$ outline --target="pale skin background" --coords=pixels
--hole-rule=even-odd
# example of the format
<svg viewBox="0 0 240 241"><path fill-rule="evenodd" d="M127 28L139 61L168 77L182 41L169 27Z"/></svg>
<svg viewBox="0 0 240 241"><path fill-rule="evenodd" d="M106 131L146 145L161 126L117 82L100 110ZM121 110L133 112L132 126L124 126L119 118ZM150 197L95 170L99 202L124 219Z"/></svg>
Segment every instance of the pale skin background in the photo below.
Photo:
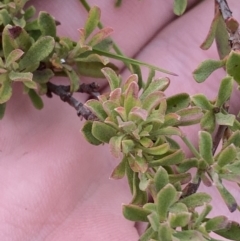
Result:
<svg viewBox="0 0 240 241"><path fill-rule="evenodd" d="M99 240L109 241L126 240L137 240L139 236L136 228L133 223L124 219L121 212L121 204L130 202L131 198L125 179L120 181L108 180L112 169L118 162L111 155L107 146L93 147L86 142L79 131L83 123L79 119L73 109L56 97L52 99L44 98L45 106L42 111L35 110L26 96L22 95L22 89L16 85L13 97L7 107L6 115L0 123L0 237L0 241L69 241L84 240L88 241ZM98 1L89 0L91 5L96 4L102 9L102 22L115 30L113 37L125 54L178 73L179 77L171 77L172 85L166 93L170 94L187 91L192 94L202 92L211 98L215 96L218 88L217 84L224 75L224 71L220 70L215 73L203 84L196 84L191 76L192 72L200 62L207 58L217 58L215 45L208 51L203 51L198 47L206 36L213 14L213 1L207 0L192 9L181 18L176 19L172 12L172 1L158 0L123 0L122 8L114 9L112 0ZM79 38L77 29L82 27L86 16L86 12L77 0L64 1L57 0L53 1L33 1L39 9L48 11L63 24L59 28L59 35L70 36L76 40ZM239 213L230 214L213 187L209 188L201 187L201 190L206 190L215 197L213 215L226 214L230 219L240 221ZM229 0L229 4L234 12L234 17L240 21L240 1ZM233 185L229 185L237 200L240 200L239 190ZM235 97L232 107L236 112L239 102L239 97ZM196 140L198 134L191 131L190 138ZM80 100L84 101L86 97L81 96ZM123 77L128 77L124 70ZM157 76L164 76L159 72ZM189 1L193 4L198 1Z"/></svg>

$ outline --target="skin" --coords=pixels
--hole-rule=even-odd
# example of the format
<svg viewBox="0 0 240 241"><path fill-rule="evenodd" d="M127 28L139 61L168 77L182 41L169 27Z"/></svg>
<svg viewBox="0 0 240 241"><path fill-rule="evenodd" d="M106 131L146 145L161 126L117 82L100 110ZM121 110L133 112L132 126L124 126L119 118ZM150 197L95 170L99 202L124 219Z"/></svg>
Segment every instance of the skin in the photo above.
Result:
<svg viewBox="0 0 240 241"><path fill-rule="evenodd" d="M5 116L0 125L0 240L15 241L38 241L115 240L137 240L139 236L138 232L140 228L133 223L124 219L121 212L121 204L130 202L131 196L125 179L119 181L109 180L110 173L119 160L114 159L111 155L107 145L95 147L87 143L79 131L83 124L76 115L73 109L55 97L51 99L43 97L45 105L43 110L37 111L31 104L27 96L22 94L21 85L15 85L14 89L13 98L9 101ZM113 38L127 56L133 56L139 59L170 70L178 74L178 78L170 76L172 84L166 92L169 95L181 92L187 92L191 94L202 92L210 98L214 98L217 94L218 84L225 75L224 70L218 70L203 84L197 84L193 79L191 73L198 65L202 61L208 58L218 59L215 46L207 51L200 50L199 46L205 37L213 17L213 1L205 1L187 12L182 18L176 18L172 12L172 1L124 1L120 9L113 8L113 1L96 1L90 0L91 5L98 4L102 10L102 22L115 30ZM78 33L77 29L83 27L86 16L86 12L77 0L66 1L57 0L53 1L33 1L34 5L39 9L48 11L63 24L59 28L59 35L69 36L74 39L78 40ZM213 187L208 188L201 185L201 191L205 191L211 194L214 200L212 204L214 208L211 215L225 215L232 220L240 221L238 211L231 214ZM234 13L234 17L239 20L240 14L236 11L240 6L239 1L229 0L229 4ZM238 201L240 198L238 188L232 184L228 184L229 189ZM186 132L192 141L196 142L197 133L196 129L192 128ZM235 103L239 103L239 96L233 94L232 111L238 111ZM129 74L124 68L121 73L125 79ZM76 97L84 102L87 97L82 95ZM148 70L144 69L143 74L146 78ZM158 77L166 75L157 72ZM62 78L54 80L63 83ZM190 1L191 5L198 1ZM120 69L121 64L117 63Z"/></svg>

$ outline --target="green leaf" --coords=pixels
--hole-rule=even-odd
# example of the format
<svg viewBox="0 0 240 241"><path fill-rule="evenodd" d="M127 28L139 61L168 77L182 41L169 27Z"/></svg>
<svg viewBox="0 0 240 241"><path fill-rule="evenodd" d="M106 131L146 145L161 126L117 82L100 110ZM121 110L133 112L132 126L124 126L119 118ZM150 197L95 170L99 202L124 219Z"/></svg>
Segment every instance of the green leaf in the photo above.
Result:
<svg viewBox="0 0 240 241"><path fill-rule="evenodd" d="M91 8L88 14L88 17L84 27L85 33L86 38L90 37L89 36L97 26L99 22L101 14L101 11L99 7L95 6Z"/></svg>
<svg viewBox="0 0 240 241"><path fill-rule="evenodd" d="M159 227L158 232L158 236L159 240L170 241L174 240L172 238L172 231L170 227L168 222L163 222L165 223L161 223L161 225Z"/></svg>
<svg viewBox="0 0 240 241"><path fill-rule="evenodd" d="M90 109L92 113L96 115L100 120L104 121L107 117L107 115L103 108L102 104L97 100L93 99L89 100L84 104L86 105L88 109Z"/></svg>
<svg viewBox="0 0 240 241"><path fill-rule="evenodd" d="M169 207L175 202L177 201L177 192L173 185L171 184L167 184L158 192L157 196L157 200L156 204L157 206L157 210L159 217L160 222L162 222L166 220Z"/></svg>
<svg viewBox="0 0 240 241"><path fill-rule="evenodd" d="M158 214L156 212L152 212L149 216L148 214L148 219L150 224L154 231L158 231L160 224Z"/></svg>
<svg viewBox="0 0 240 241"><path fill-rule="evenodd" d="M117 111L116 113L115 108L119 107L117 106L119 105L115 102L111 100L106 100L108 101L104 101L102 105L103 108L106 113L107 113L108 117L110 117L115 121L113 122L117 123L116 119L117 115ZM106 123L106 120L105 121Z"/></svg>
<svg viewBox="0 0 240 241"><path fill-rule="evenodd" d="M194 70L193 75L194 79L199 83L204 82L211 74L211 73L220 68L224 66L225 65L225 61L221 60L213 60L209 59L204 61Z"/></svg>
<svg viewBox="0 0 240 241"><path fill-rule="evenodd" d="M12 51L12 53L11 51L7 57L6 62L6 66L7 68L12 64L21 58L21 56L25 53L20 49L16 49Z"/></svg>
<svg viewBox="0 0 240 241"><path fill-rule="evenodd" d="M145 158L137 156L136 154L136 156L130 155L128 158L129 164L131 168L134 172L141 173L145 173L147 171L148 167L148 165ZM125 150L124 153L126 153Z"/></svg>
<svg viewBox="0 0 240 241"><path fill-rule="evenodd" d="M162 91L166 90L170 83L170 82L169 78L158 78L160 79L156 79L152 81L144 91L142 95L141 94L140 98L143 102L147 96L157 91Z"/></svg>
<svg viewBox="0 0 240 241"><path fill-rule="evenodd" d="M200 131L199 134L199 150L200 154L205 161L210 165L212 165L214 161L212 154L213 143L211 135L208 132L204 131Z"/></svg>
<svg viewBox="0 0 240 241"><path fill-rule="evenodd" d="M178 202L174 203L169 209L169 212L175 213L188 212L188 209L186 205L182 203Z"/></svg>
<svg viewBox="0 0 240 241"><path fill-rule="evenodd" d="M115 167L110 177L111 178L117 180L115 179L120 179L124 177L125 175L126 166L125 168L126 164L127 166L127 160L125 156L120 163Z"/></svg>
<svg viewBox="0 0 240 241"><path fill-rule="evenodd" d="M229 42L229 35L227 30L225 21L223 18L221 12L220 14L220 19L219 19L215 35L215 39L218 52L220 59L223 59L230 53L231 49ZM216 11L220 11L219 9Z"/></svg>
<svg viewBox="0 0 240 241"><path fill-rule="evenodd" d="M179 93L181 94L177 94L168 98L167 99L167 113L175 113L177 111L187 107L190 105L190 96L186 93Z"/></svg>
<svg viewBox="0 0 240 241"><path fill-rule="evenodd" d="M141 69L139 65L133 65L132 63L131 67L133 71L134 74L137 74L138 78L138 82L139 88L140 89L144 87L144 84L142 76Z"/></svg>
<svg viewBox="0 0 240 241"><path fill-rule="evenodd" d="M237 183L238 184L240 184L240 174L235 172L236 173L228 173L224 174L223 172L223 174L219 174L219 177L222 179Z"/></svg>
<svg viewBox="0 0 240 241"><path fill-rule="evenodd" d="M169 218L170 226L173 228L179 227L183 227L187 225L190 221L191 217L191 213L187 212L180 212L178 213L171 213L169 214Z"/></svg>
<svg viewBox="0 0 240 241"><path fill-rule="evenodd" d="M11 23L11 17L9 13L6 9L1 9L0 12L0 24L6 26L6 25Z"/></svg>
<svg viewBox="0 0 240 241"><path fill-rule="evenodd" d="M56 25L55 21L52 16L48 13L44 11L40 11L39 13L38 20L39 29L41 30L42 36L50 36L54 38L56 38Z"/></svg>
<svg viewBox="0 0 240 241"><path fill-rule="evenodd" d="M230 173L239 174L240 172L240 161L235 161L234 163L230 164L229 163L226 167L228 171L229 169Z"/></svg>
<svg viewBox="0 0 240 241"><path fill-rule="evenodd" d="M124 93L124 107L126 115L128 116L130 111L136 106L138 106L138 97L139 87L137 83L138 82L132 81L127 87L127 88ZM137 75L132 76L135 78L135 76L137 81Z"/></svg>
<svg viewBox="0 0 240 241"><path fill-rule="evenodd" d="M76 64L78 73L81 75L90 77L99 78L103 78L105 77L103 73L102 74L102 69L106 67L110 68L116 71L118 70L116 66L111 63L109 63L105 65L103 63L99 62L83 62L77 61Z"/></svg>
<svg viewBox="0 0 240 241"><path fill-rule="evenodd" d="M193 125L199 123L201 120L203 115L202 110L201 108L197 107L189 107L180 110L175 113L179 116L180 116L180 119L177 124L179 126L184 126Z"/></svg>
<svg viewBox="0 0 240 241"><path fill-rule="evenodd" d="M41 109L42 109L44 104L43 103L42 99L41 98L35 91L36 90L30 89L29 88L28 94L35 108L40 110Z"/></svg>
<svg viewBox="0 0 240 241"><path fill-rule="evenodd" d="M86 121L83 126L81 131L83 134L85 138L90 144L94 145L98 145L102 144L102 142L95 138L92 134L92 128L93 122L91 121Z"/></svg>
<svg viewBox="0 0 240 241"><path fill-rule="evenodd" d="M155 175L154 176L154 182L157 193L158 192L166 185L169 183L168 173L167 172L164 168L160 166L157 171Z"/></svg>
<svg viewBox="0 0 240 241"><path fill-rule="evenodd" d="M211 110L213 109L213 105L210 102L205 95L201 94L197 94L193 96L192 95L191 99L194 104L199 107L205 110Z"/></svg>
<svg viewBox="0 0 240 241"><path fill-rule="evenodd" d="M72 93L78 90L80 85L80 79L76 72L72 69L70 70L66 70L68 69L64 68L64 71L67 75L70 81L70 92Z"/></svg>
<svg viewBox="0 0 240 241"><path fill-rule="evenodd" d="M183 173L179 174L169 174L169 182L172 184L176 184L174 183L180 182L181 185L185 184L191 181L192 178L190 173Z"/></svg>
<svg viewBox="0 0 240 241"><path fill-rule="evenodd" d="M238 130L239 131L235 131L230 137L227 141L227 142L224 143L223 148L224 148L229 145L232 144L233 144L237 147L240 147L240 131Z"/></svg>
<svg viewBox="0 0 240 241"><path fill-rule="evenodd" d="M132 188L133 192L132 190L133 197L131 203L134 204L138 205L142 205L146 204L147 200L148 200L148 196L146 191L144 191L140 190L139 186L140 182L140 180L138 176L138 173L133 173L133 183Z"/></svg>
<svg viewBox="0 0 240 241"><path fill-rule="evenodd" d="M217 234L223 237L231 240L240 241L240 227L239 223L232 221L231 221L226 229L224 229L213 231Z"/></svg>
<svg viewBox="0 0 240 241"><path fill-rule="evenodd" d="M24 80L23 83L27 88L32 89L37 89L37 85L34 81L30 80Z"/></svg>
<svg viewBox="0 0 240 241"><path fill-rule="evenodd" d="M29 50L25 53L23 57L20 61L19 64L21 70L25 69L34 64L38 63L48 57L49 55L52 51L54 47L54 40L53 38L49 36L44 36L46 37L41 37L34 43L32 45Z"/></svg>
<svg viewBox="0 0 240 241"><path fill-rule="evenodd" d="M214 104L218 107L221 107L230 97L232 93L233 87L234 82L232 77L225 77L221 82L217 97L216 104ZM239 60L240 62L240 57Z"/></svg>
<svg viewBox="0 0 240 241"><path fill-rule="evenodd" d="M143 148L142 146L142 148L144 152L149 154L152 155L162 155L166 153L169 149L169 144L167 143L165 143L158 146L156 146L149 148Z"/></svg>
<svg viewBox="0 0 240 241"><path fill-rule="evenodd" d="M164 98L165 100L165 96L163 92L159 91L156 91L150 94L145 97L143 102L142 104L142 108L148 111L148 113L149 113L159 105Z"/></svg>
<svg viewBox="0 0 240 241"><path fill-rule="evenodd" d="M120 87L121 81L120 77L118 77L115 71L110 68L106 67L102 69L102 72L106 78L108 80L111 91L112 91L117 88Z"/></svg>
<svg viewBox="0 0 240 241"><path fill-rule="evenodd" d="M22 72L18 72L12 71L9 73L9 79L13 81L22 81L20 82L28 81L32 81L33 74L28 72L26 73ZM36 83L35 84L36 86Z"/></svg>
<svg viewBox="0 0 240 241"><path fill-rule="evenodd" d="M181 241L209 241L209 239L206 239L204 238L202 233L198 231L194 230L183 230L181 231L180 231L173 233L173 236L180 240ZM211 241L213 241L212 239Z"/></svg>
<svg viewBox="0 0 240 241"><path fill-rule="evenodd" d="M185 11L187 7L187 0L174 0L174 13L179 16L183 14Z"/></svg>
<svg viewBox="0 0 240 241"><path fill-rule="evenodd" d="M219 192L227 206L230 212L234 212L237 208L237 203L235 199L232 195L222 184L218 177L217 173L213 173L212 176L214 182Z"/></svg>
<svg viewBox="0 0 240 241"><path fill-rule="evenodd" d="M143 208L139 206L131 204L126 205L125 203L124 205L122 205L123 210L123 214L125 218L131 221L138 222L148 222L148 218L147 217L151 212L146 209Z"/></svg>
<svg viewBox="0 0 240 241"><path fill-rule="evenodd" d="M201 129L202 129L211 133L214 131L215 127L215 113L214 115L213 111L207 111L202 118L200 122Z"/></svg>
<svg viewBox="0 0 240 241"><path fill-rule="evenodd" d="M195 228L199 227L203 221L210 212L212 210L212 206L209 204L204 204L204 208L203 209L199 215L196 219L194 225Z"/></svg>
<svg viewBox="0 0 240 241"><path fill-rule="evenodd" d="M145 66L158 71L171 75L178 76L174 73L169 71L152 65L138 60L133 59L120 55L112 53L97 49L95 49L94 47L93 52L98 54L104 56L118 60L119 60L125 63L126 64L131 64L136 65Z"/></svg>
<svg viewBox="0 0 240 241"><path fill-rule="evenodd" d="M4 104L0 104L0 120L3 119L6 108L6 103L2 103Z"/></svg>
<svg viewBox="0 0 240 241"><path fill-rule="evenodd" d="M27 21L28 20L34 16L36 12L36 10L34 6L31 6L27 8L24 13L24 17Z"/></svg>
<svg viewBox="0 0 240 241"><path fill-rule="evenodd" d="M229 224L229 222L227 218L228 217L222 216L216 216L218 217L214 217L207 221L205 227L207 231L207 232L220 230L223 229L227 228Z"/></svg>
<svg viewBox="0 0 240 241"><path fill-rule="evenodd" d="M220 11L219 13L219 10L217 14L215 14L214 19L213 19L207 36L203 43L202 43L200 47L204 50L206 50L210 48L215 38L216 32L218 25L219 20L221 16Z"/></svg>
<svg viewBox="0 0 240 241"><path fill-rule="evenodd" d="M182 150L178 150L173 153L161 158L157 160L152 160L154 161L149 162L149 166L153 167L156 166L168 166L178 164L182 162L184 160L185 156L183 151Z"/></svg>
<svg viewBox="0 0 240 241"><path fill-rule="evenodd" d="M194 158L188 158L190 159L186 159L181 162L177 168L178 172L183 173L194 167L198 167L198 159Z"/></svg>
<svg viewBox="0 0 240 241"><path fill-rule="evenodd" d="M53 71L50 69L45 69L41 70L37 70L33 72L33 81L39 84L44 84L48 82L54 75Z"/></svg>
<svg viewBox="0 0 240 241"><path fill-rule="evenodd" d="M134 176L135 174L130 167L129 164L126 164L125 166L126 170L125 168L125 173L127 177L128 183L131 193L132 195L134 190L134 187L133 189L134 184L133 179L134 181Z"/></svg>
<svg viewBox="0 0 240 241"><path fill-rule="evenodd" d="M211 196L206 193L198 192L200 193L195 193L180 200L180 202L184 203L188 208L194 208L199 206L203 206L205 203L209 203L212 199Z"/></svg>
<svg viewBox="0 0 240 241"><path fill-rule="evenodd" d="M139 240L140 241L149 241L151 239L155 232L152 227L149 227L141 236Z"/></svg>
<svg viewBox="0 0 240 241"><path fill-rule="evenodd" d="M109 143L110 139L117 134L117 130L109 125L106 124L98 121L94 121L92 127L92 133L94 137L100 141L105 143Z"/></svg>
<svg viewBox="0 0 240 241"><path fill-rule="evenodd" d="M226 66L226 70L229 75L232 76L237 83L240 84L240 55L238 51L231 51L227 59ZM226 78L230 79L232 78L228 77Z"/></svg>
<svg viewBox="0 0 240 241"><path fill-rule="evenodd" d="M220 125L233 126L235 119L236 121L236 116L232 114L224 114L220 112L216 114L215 115L215 119L217 124Z"/></svg>
<svg viewBox="0 0 240 241"><path fill-rule="evenodd" d="M18 34L21 30L21 28L19 27L14 27L10 25L6 25L4 29L3 28L2 37L2 46L4 55L7 60L7 58L9 55L14 49L17 49L17 45L13 38L11 33L14 32L18 32Z"/></svg>
<svg viewBox="0 0 240 241"><path fill-rule="evenodd" d="M0 104L2 104L6 102L11 98L12 94L12 89L11 85L9 81L6 81L0 85Z"/></svg>
<svg viewBox="0 0 240 241"><path fill-rule="evenodd" d="M114 157L119 158L121 154L122 145L122 141L124 137L124 135L119 135L121 136L114 136L110 139L109 143L110 151Z"/></svg>

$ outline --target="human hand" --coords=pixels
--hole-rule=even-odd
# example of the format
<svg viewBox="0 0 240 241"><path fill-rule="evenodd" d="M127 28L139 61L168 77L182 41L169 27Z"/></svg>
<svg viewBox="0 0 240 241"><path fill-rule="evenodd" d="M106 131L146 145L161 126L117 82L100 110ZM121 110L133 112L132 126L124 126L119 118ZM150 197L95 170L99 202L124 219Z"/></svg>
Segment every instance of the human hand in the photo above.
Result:
<svg viewBox="0 0 240 241"><path fill-rule="evenodd" d="M115 181L108 179L114 166L118 163L111 155L106 145L95 147L88 144L79 131L82 125L73 110L56 97L52 99L44 98L45 108L38 112L31 104L27 97L23 95L20 87L16 86L13 97L8 104L5 116L0 125L1 134L0 139L0 188L1 192L0 207L0 240L7 241L59 241L84 240L88 241L97 240L137 240L139 236L138 231L132 222L125 220L121 211L121 203L127 203L132 199L125 180ZM133 56L139 59L170 70L178 74L178 78L170 76L172 84L166 92L169 96L174 93L187 92L191 94L202 92L210 98L214 98L217 94L218 84L224 75L224 70L217 71L203 84L197 84L193 79L191 73L199 63L207 58L218 59L215 46L208 51L203 51L198 47L205 37L213 17L213 1L205 1L188 12L182 18L175 18L172 12L172 1L123 1L122 6L116 10L113 5L113 1L98 1L90 0L90 5L99 5L102 11L102 21L105 26L113 27L114 31L113 38L127 56ZM79 35L77 29L82 27L87 15L85 11L77 0L68 1L44 1L32 2L40 10L48 11L63 24L59 28L59 35L67 35L77 40ZM240 221L237 212L231 215L213 187L200 189L211 193L215 200L212 204L214 208L213 215L223 214L234 220ZM240 5L237 1L228 0L232 9L239 9ZM230 186L235 197L239 200L238 189L234 186ZM192 139L196 136L196 132L187 133ZM240 19L239 13L234 12L235 19ZM87 97L79 96L80 100L84 102ZM123 76L128 76L127 71L122 71ZM233 102L233 109L238 107Z"/></svg>

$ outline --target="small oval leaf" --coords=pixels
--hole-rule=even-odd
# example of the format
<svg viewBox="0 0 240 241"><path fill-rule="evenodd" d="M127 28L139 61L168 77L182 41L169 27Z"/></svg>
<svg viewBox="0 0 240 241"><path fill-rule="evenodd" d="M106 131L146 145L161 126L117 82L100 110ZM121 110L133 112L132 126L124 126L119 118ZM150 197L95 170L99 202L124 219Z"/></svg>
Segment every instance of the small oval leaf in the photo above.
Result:
<svg viewBox="0 0 240 241"><path fill-rule="evenodd" d="M225 65L225 61L221 60L213 60L209 59L204 61L198 66L196 70L194 70L193 75L194 79L199 83L204 82L211 74L211 73L220 68L224 66Z"/></svg>
<svg viewBox="0 0 240 241"><path fill-rule="evenodd" d="M117 130L109 125L106 124L98 121L94 121L92 127L92 133L94 137L100 141L105 143L109 143L110 139L117 134Z"/></svg>

